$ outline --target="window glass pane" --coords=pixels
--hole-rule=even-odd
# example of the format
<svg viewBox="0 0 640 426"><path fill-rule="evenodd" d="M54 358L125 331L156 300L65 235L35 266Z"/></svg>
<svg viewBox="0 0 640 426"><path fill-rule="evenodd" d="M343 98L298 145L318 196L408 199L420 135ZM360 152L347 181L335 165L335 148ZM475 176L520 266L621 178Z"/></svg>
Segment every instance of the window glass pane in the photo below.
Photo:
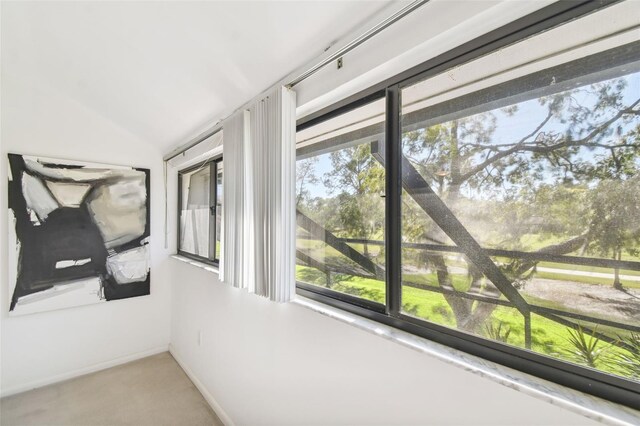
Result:
<svg viewBox="0 0 640 426"><path fill-rule="evenodd" d="M215 259L220 259L221 245L221 230L223 210L223 162L221 161L217 163L216 190L216 226L216 248Z"/></svg>
<svg viewBox="0 0 640 426"><path fill-rule="evenodd" d="M209 163L200 168L193 171L181 174L181 190L182 203L180 213L180 250L184 252L207 258L209 255L209 231L210 211L209 207L210 189L210 170Z"/></svg>
<svg viewBox="0 0 640 426"><path fill-rule="evenodd" d="M510 76L491 86L474 74L481 68L472 63L406 88L402 94L403 211L402 304L404 313L438 324L634 380L640 379L640 206L640 62L627 59L639 50L637 43L534 72L509 70ZM455 85L452 73L466 83L451 88L451 95L441 92L443 78ZM491 71L491 58L481 58L487 65L483 72Z"/></svg>
<svg viewBox="0 0 640 426"><path fill-rule="evenodd" d="M376 154L376 144L383 141L384 100L379 100L297 133L298 148L296 201L297 207L297 281L326 288L381 303L385 303L384 248L384 222L385 214L384 195L385 173L382 161Z"/></svg>

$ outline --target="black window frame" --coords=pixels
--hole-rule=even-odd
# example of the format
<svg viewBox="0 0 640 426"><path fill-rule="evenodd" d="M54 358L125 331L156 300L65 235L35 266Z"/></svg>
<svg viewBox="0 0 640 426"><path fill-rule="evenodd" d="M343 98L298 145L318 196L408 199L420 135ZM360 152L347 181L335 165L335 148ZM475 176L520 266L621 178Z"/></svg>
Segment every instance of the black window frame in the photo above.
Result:
<svg viewBox="0 0 640 426"><path fill-rule="evenodd" d="M216 226L217 204L217 184L218 164L223 161L223 157L218 155L192 166L182 169L178 171L178 187L177 230L177 254L190 259L218 267L220 259L216 257L217 249L217 230ZM209 257L205 257L201 256L181 250L181 221L183 194L182 193L182 183L183 175L208 166L210 170L209 187L209 209L210 213L209 218Z"/></svg>
<svg viewBox="0 0 640 426"><path fill-rule="evenodd" d="M401 203L402 185L400 177L401 169L401 90L417 82L439 74L446 70L469 62L508 46L619 2L621 0L600 0L596 1L563 1L555 3L497 29L332 105L298 120L297 131L303 130L382 98L386 98L385 129L386 196L385 201L386 298L385 305L301 282L296 282L297 294L416 335L564 386L640 410L640 385L636 382L469 334L401 313L401 257L402 239ZM308 157L312 148L306 147L297 151Z"/></svg>

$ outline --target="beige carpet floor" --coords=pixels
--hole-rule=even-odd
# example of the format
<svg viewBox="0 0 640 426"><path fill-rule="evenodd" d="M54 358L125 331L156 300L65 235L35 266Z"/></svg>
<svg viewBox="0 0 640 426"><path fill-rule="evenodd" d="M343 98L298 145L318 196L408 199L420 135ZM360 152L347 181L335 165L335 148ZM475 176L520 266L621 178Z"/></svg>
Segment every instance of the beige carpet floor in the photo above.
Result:
<svg viewBox="0 0 640 426"><path fill-rule="evenodd" d="M183 426L200 425L222 425L222 423L196 388L170 354L166 352L95 373L4 398L0 399L0 424L4 426L22 425L70 426L115 425L179 425Z"/></svg>

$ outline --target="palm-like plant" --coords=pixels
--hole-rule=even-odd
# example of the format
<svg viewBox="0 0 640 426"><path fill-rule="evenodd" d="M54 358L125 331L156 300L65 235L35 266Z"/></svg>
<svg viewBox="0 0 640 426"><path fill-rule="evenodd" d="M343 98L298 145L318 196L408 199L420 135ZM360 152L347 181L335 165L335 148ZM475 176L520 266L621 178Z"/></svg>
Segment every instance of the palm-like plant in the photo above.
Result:
<svg viewBox="0 0 640 426"><path fill-rule="evenodd" d="M624 352L618 352L613 357L613 361L618 362L620 367L626 374L630 378L640 379L640 333L632 332L626 337L618 336L618 340L623 341L626 345L627 350Z"/></svg>
<svg viewBox="0 0 640 426"><path fill-rule="evenodd" d="M596 329L591 334L584 331L582 327L579 326L575 329L568 329L569 336L568 341L571 343L575 350L569 354L578 362L597 369L596 364L602 356L606 348L600 346L601 340L596 335Z"/></svg>
<svg viewBox="0 0 640 426"><path fill-rule="evenodd" d="M511 330L509 326L504 324L501 320L497 324L493 322L485 326L485 331L486 337L493 340L502 342L507 343ZM505 326L503 329L503 324Z"/></svg>

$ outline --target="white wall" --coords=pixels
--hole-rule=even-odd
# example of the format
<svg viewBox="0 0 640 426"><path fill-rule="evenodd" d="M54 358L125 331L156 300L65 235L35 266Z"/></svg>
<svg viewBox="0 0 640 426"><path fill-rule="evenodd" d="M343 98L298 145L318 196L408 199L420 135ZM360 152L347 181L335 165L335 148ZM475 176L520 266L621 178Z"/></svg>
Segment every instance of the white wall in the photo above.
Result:
<svg viewBox="0 0 640 426"><path fill-rule="evenodd" d="M171 350L233 421L239 425L270 424L457 424L545 424L549 425L592 424L591 420L512 389L338 321L293 304L276 304L220 283L215 274L176 260L171 264L172 282ZM346 56L343 70L329 66L296 88L302 105L297 109L300 116L310 113L454 46L551 2L489 2L466 2L463 10L435 1L432 6L443 13L429 15L427 5L423 11L401 23ZM607 20L594 15L580 25L605 31L607 25L618 25L625 15L610 9ZM592 30L579 33L596 37ZM438 31L429 34L432 23ZM467 21L455 23L455 17ZM411 34L402 32L412 27ZM565 36L566 43L574 39Z"/></svg>
<svg viewBox="0 0 640 426"><path fill-rule="evenodd" d="M1 370L1 389L3 395L66 378L74 374L105 366L141 355L166 349L168 345L170 316L169 303L170 285L167 252L163 247L164 194L161 153L151 145L136 138L100 115L61 93L50 89L46 82L25 79L23 74L10 66L11 54L20 54L9 49L3 51L1 102L1 131L0 176L7 176L7 152L30 154L58 158L137 166L151 169L151 254L152 258L151 295L94 305L17 317L8 317L9 295L7 255L6 257L8 228L6 181L1 185L0 208L0 260Z"/></svg>
<svg viewBox="0 0 640 426"><path fill-rule="evenodd" d="M487 425L508 424L583 425L595 423L588 419L506 387L342 322L293 304L278 304L218 282L216 274L173 259L171 266L173 282L171 350L191 371L236 425L276 424L281 425L332 425L343 424L392 425L430 424L447 425ZM200 331L202 335L202 346L197 345Z"/></svg>

